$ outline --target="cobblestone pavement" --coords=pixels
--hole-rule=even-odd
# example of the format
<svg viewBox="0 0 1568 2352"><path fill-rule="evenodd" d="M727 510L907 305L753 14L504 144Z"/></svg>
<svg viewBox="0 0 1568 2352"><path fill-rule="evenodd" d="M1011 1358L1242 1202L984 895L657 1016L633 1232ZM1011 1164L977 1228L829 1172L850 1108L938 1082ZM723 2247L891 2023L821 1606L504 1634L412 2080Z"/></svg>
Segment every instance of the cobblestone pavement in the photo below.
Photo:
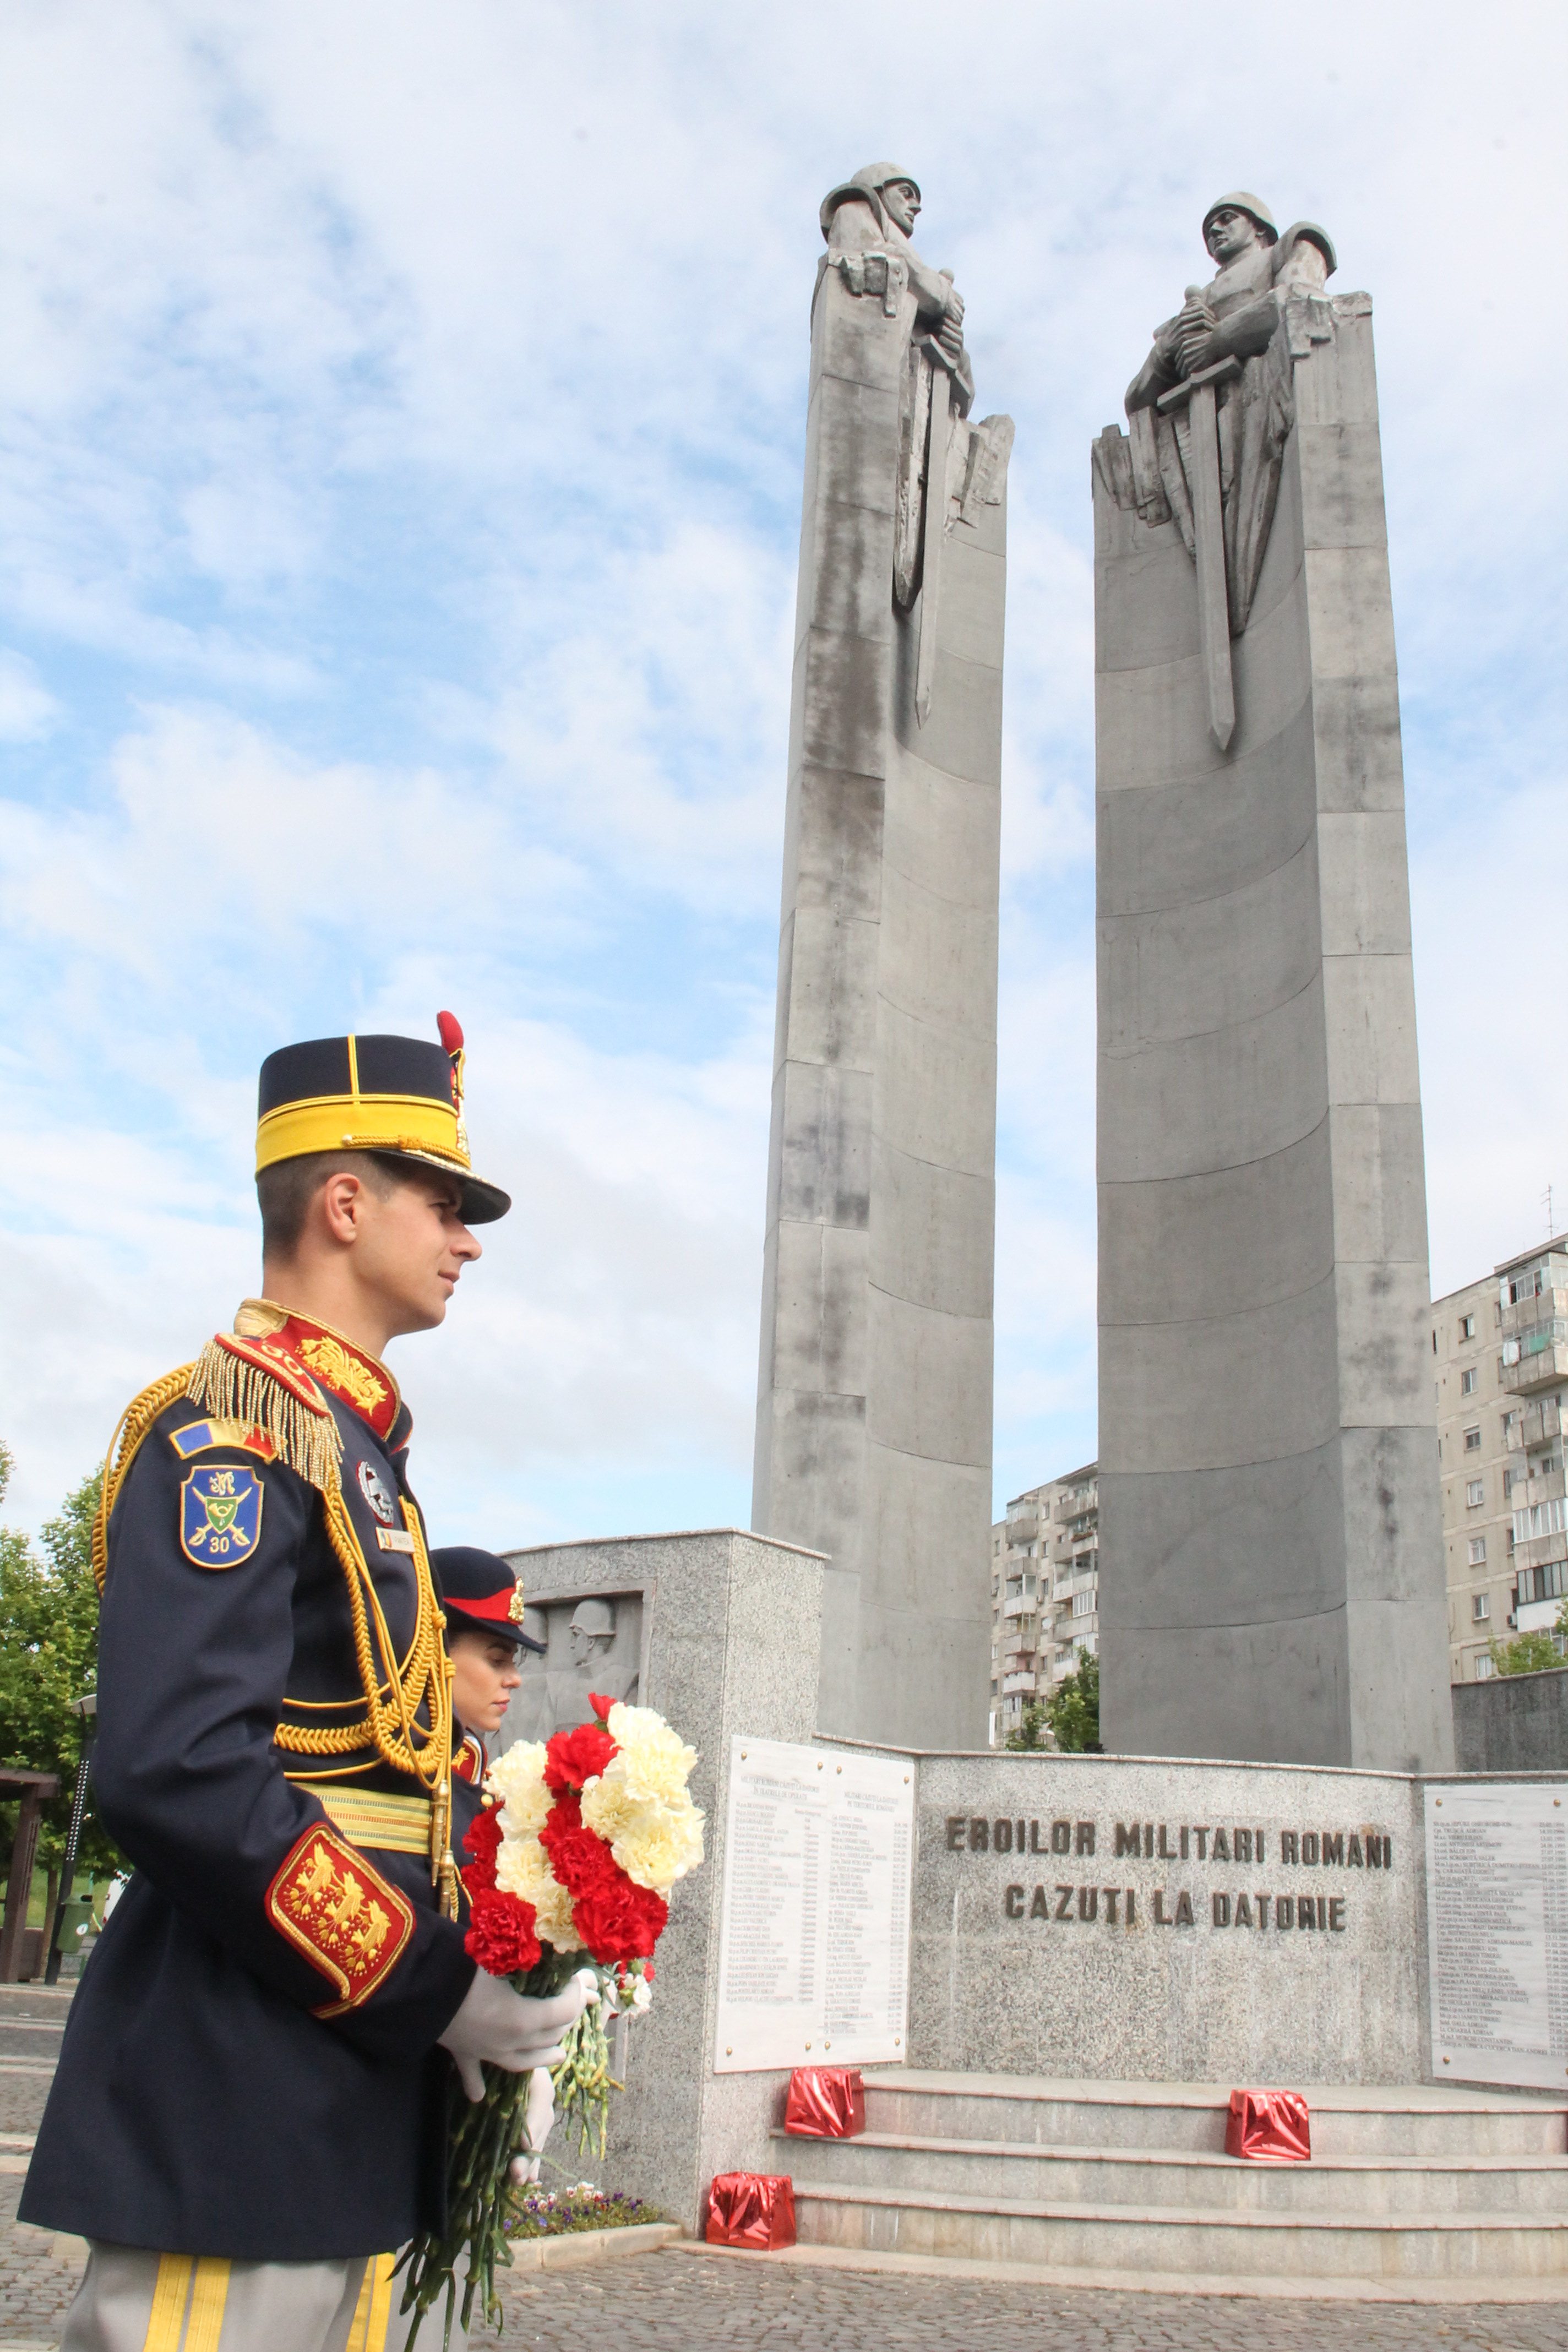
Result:
<svg viewBox="0 0 1568 2352"><path fill-rule="evenodd" d="M79 2275L75 2268L53 2261L49 2234L17 2227L15 2217L22 2182L15 2174L0 2178L0 2346L56 2346Z"/></svg>
<svg viewBox="0 0 1568 2352"><path fill-rule="evenodd" d="M1568 2305L1447 2308L1058 2292L1047 2287L964 2280L945 2281L759 2264L665 2252L626 2259L589 2276L571 2273L510 2286L503 2346L542 2352L580 2352L586 2342L612 2342L617 2352L1404 2352L1441 2346L1443 2352L1562 2352L1568 2340ZM494 2338L475 2330L474 2352Z"/></svg>

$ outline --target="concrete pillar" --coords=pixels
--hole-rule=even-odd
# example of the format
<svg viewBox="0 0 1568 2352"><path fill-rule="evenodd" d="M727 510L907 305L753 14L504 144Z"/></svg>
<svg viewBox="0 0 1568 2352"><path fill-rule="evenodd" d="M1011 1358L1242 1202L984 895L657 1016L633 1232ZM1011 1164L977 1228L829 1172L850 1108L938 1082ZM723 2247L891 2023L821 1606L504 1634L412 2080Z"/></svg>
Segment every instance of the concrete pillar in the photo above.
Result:
<svg viewBox="0 0 1568 2352"><path fill-rule="evenodd" d="M935 663L925 724L914 708L926 585L904 612L895 597L895 541L925 469L919 382L914 293L854 292L840 268L824 264L814 309L790 749L752 1521L756 1530L826 1555L820 1725L826 1732L909 1744L984 1744L989 1661L996 951L1006 420L973 428L954 415L943 467Z"/></svg>
<svg viewBox="0 0 1568 2352"><path fill-rule="evenodd" d="M1100 1601L1103 1738L1110 1750L1431 1771L1452 1762L1435 1412L1427 1323L1429 1282L1398 708L1369 298L1313 299L1281 346L1295 403L1271 529L1247 626L1233 642L1236 732L1220 751L1202 669L1195 569L1173 520L1149 527L1119 427L1096 443L1100 1530L1107 1568Z"/></svg>

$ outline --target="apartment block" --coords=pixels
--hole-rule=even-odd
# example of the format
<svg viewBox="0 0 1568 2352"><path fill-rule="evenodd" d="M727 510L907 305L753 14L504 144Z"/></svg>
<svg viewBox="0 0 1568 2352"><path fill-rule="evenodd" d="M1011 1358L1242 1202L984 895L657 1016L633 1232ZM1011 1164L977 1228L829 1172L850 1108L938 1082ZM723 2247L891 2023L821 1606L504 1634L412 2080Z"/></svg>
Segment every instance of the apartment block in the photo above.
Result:
<svg viewBox="0 0 1568 2352"><path fill-rule="evenodd" d="M1521 1631L1552 1630L1568 1587L1568 1499L1564 1481L1563 1427L1568 1399L1568 1242L1565 1237L1500 1264L1491 1275L1433 1303L1432 1330L1452 1680L1484 1679L1492 1670L1489 1643Z"/></svg>
<svg viewBox="0 0 1568 2352"><path fill-rule="evenodd" d="M1079 1654L1099 1649L1099 1466L1093 1462L1014 1498L992 1533L990 1739L994 1748L1019 1726L1025 1706L1047 1695L1074 1668Z"/></svg>

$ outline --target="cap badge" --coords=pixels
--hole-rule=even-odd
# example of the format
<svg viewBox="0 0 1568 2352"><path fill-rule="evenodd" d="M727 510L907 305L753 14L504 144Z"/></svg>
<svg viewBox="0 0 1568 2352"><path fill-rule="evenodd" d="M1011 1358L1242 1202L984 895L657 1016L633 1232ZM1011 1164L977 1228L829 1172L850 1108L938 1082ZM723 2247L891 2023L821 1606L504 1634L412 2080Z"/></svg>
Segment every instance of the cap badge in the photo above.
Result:
<svg viewBox="0 0 1568 2352"><path fill-rule="evenodd" d="M519 1583L516 1587L508 1606L508 1616L510 1622L521 1625L525 1622L525 1598L522 1585Z"/></svg>

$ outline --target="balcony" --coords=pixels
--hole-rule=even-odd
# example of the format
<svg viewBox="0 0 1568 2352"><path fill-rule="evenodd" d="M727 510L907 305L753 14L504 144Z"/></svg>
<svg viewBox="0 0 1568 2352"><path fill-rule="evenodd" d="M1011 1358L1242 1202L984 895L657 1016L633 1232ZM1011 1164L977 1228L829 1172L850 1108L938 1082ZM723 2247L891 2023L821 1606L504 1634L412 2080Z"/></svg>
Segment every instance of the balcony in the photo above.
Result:
<svg viewBox="0 0 1568 2352"><path fill-rule="evenodd" d="M1553 1395L1529 1400L1519 1409L1507 1433L1507 1444L1510 1451L1534 1447L1563 1435L1563 1416Z"/></svg>
<svg viewBox="0 0 1568 2352"><path fill-rule="evenodd" d="M1513 1337L1505 1337L1502 1352L1501 1386L1506 1393L1522 1394L1568 1378L1568 1318L1553 1316L1532 1321Z"/></svg>
<svg viewBox="0 0 1568 2352"><path fill-rule="evenodd" d="M1033 1616L1037 1613L1040 1604L1038 1595L1026 1594L1009 1598L1004 1602L1003 1612L1004 1618L1009 1620Z"/></svg>
<svg viewBox="0 0 1568 2352"><path fill-rule="evenodd" d="M1505 1295L1500 1302L1500 1328L1505 1339L1521 1335L1526 1328L1550 1317L1568 1315L1568 1258L1557 1253L1522 1279L1539 1282L1538 1289L1522 1290L1517 1300L1510 1304Z"/></svg>
<svg viewBox="0 0 1568 2352"><path fill-rule="evenodd" d="M1024 1694L1033 1694L1037 1688L1037 1675L1032 1671L1011 1673L1003 1677L1003 1695Z"/></svg>

